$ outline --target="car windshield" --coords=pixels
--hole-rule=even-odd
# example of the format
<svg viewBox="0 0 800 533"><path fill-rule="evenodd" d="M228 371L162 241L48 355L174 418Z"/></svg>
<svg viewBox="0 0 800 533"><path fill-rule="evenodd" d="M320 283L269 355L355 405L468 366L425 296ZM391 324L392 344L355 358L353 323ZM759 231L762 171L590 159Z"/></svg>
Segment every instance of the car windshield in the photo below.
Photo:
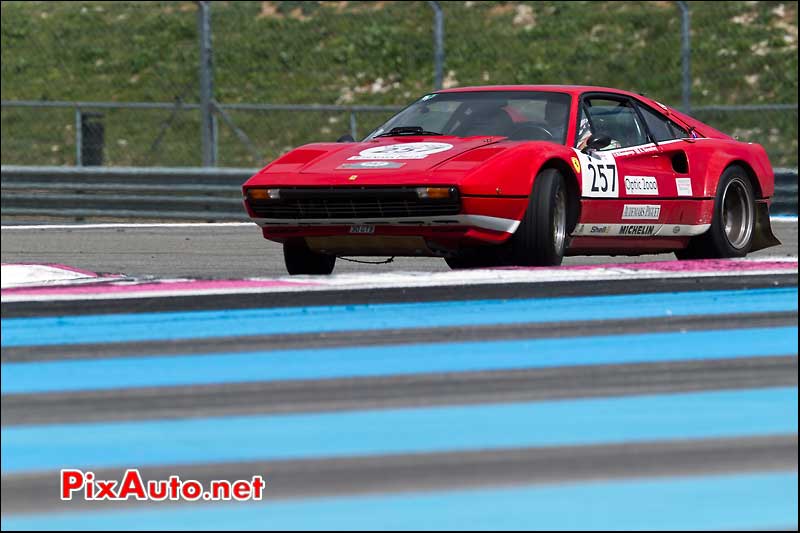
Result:
<svg viewBox="0 0 800 533"><path fill-rule="evenodd" d="M551 141L565 145L570 103L569 94L552 92L514 91L477 91L428 94L396 115L369 135L365 140L383 136L422 135L442 135L462 137L479 136L502 136L512 140Z"/></svg>

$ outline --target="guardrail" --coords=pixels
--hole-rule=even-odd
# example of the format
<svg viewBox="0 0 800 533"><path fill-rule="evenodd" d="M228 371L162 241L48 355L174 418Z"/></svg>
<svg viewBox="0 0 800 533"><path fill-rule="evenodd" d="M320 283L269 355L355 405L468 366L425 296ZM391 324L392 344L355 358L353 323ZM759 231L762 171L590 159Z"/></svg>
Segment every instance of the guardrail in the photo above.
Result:
<svg viewBox="0 0 800 533"><path fill-rule="evenodd" d="M234 168L59 167L2 166L0 170L2 185L2 215L7 216L52 217L63 218L112 218L214 221L239 221L248 220L242 205L240 186L259 169ZM776 191L772 214L798 214L798 169L775 169Z"/></svg>
<svg viewBox="0 0 800 533"><path fill-rule="evenodd" d="M229 168L52 167L21 166L1 166L0 171L2 186L2 215L7 216L33 216L67 218L116 218L215 221L240 221L248 220L242 204L241 185L259 169Z"/></svg>
<svg viewBox="0 0 800 533"><path fill-rule="evenodd" d="M772 214L785 214L798 215L798 169L778 168L774 170L775 176L775 194L771 210Z"/></svg>

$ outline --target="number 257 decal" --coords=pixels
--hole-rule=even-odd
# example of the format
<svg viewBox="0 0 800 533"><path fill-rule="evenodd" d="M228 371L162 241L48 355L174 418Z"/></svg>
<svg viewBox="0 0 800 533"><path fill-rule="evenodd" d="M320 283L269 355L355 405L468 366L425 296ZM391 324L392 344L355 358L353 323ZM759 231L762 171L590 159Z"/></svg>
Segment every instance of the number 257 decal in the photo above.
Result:
<svg viewBox="0 0 800 533"><path fill-rule="evenodd" d="M599 164L595 165L590 163L587 167L588 172L591 173L591 192L596 193L598 192L602 193L609 192L614 193L616 190L616 185L617 181L616 176L616 165L612 164ZM604 171L607 169L611 173L607 176Z"/></svg>
<svg viewBox="0 0 800 533"><path fill-rule="evenodd" d="M619 190L617 166L615 158L610 154L599 153L595 152L589 155L576 151L580 160L582 181L582 197L608 197L615 198L619 197Z"/></svg>

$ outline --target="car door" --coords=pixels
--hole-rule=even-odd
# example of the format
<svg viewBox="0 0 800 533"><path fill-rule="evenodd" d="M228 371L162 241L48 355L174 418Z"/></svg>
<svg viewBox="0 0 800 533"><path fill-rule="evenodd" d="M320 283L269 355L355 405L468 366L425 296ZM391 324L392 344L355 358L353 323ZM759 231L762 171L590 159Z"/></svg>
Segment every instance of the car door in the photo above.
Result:
<svg viewBox="0 0 800 533"><path fill-rule="evenodd" d="M660 157L668 161L672 172L672 179L662 184L660 191L661 197L679 199L697 197L697 193L703 191L702 182L693 185L690 175L690 163L688 154L692 146L692 142L677 142L683 140L691 140L691 136L688 131L656 110L641 102L637 102L637 108L647 127L650 136L658 145Z"/></svg>
<svg viewBox="0 0 800 533"><path fill-rule="evenodd" d="M620 224L627 230L630 225L637 225L631 231L643 228L645 235L649 230L653 234L662 218L659 197L663 189L669 184L674 184L674 174L671 161L659 149L657 144L653 142L633 100L625 96L605 93L590 93L582 97L575 147L582 169L582 196L585 204L592 204L584 211L594 219L584 221ZM596 150L586 149L585 144L590 135L610 137L611 142L606 146Z"/></svg>

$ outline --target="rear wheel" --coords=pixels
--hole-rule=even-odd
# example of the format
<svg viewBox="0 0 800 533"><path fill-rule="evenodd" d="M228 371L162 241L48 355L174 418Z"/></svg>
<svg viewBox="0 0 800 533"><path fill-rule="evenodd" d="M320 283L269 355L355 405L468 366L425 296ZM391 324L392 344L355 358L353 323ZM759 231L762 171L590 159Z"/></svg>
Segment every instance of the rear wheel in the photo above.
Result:
<svg viewBox="0 0 800 533"><path fill-rule="evenodd" d="M287 241L283 246L285 264L288 272L292 275L327 275L331 274L334 268L336 260L336 256L315 252L309 249L305 240L299 240Z"/></svg>
<svg viewBox="0 0 800 533"><path fill-rule="evenodd" d="M545 169L536 177L528 208L520 224L511 241L513 263L518 265L535 266L556 266L561 264L566 247L568 216L567 190L564 178L557 169Z"/></svg>
<svg viewBox="0 0 800 533"><path fill-rule="evenodd" d="M743 257L751 250L755 225L755 201L752 186L745 170L738 166L730 166L721 176L717 190L711 227L707 232L699 236L692 238L687 248L676 252L678 259L693 259Z"/></svg>

